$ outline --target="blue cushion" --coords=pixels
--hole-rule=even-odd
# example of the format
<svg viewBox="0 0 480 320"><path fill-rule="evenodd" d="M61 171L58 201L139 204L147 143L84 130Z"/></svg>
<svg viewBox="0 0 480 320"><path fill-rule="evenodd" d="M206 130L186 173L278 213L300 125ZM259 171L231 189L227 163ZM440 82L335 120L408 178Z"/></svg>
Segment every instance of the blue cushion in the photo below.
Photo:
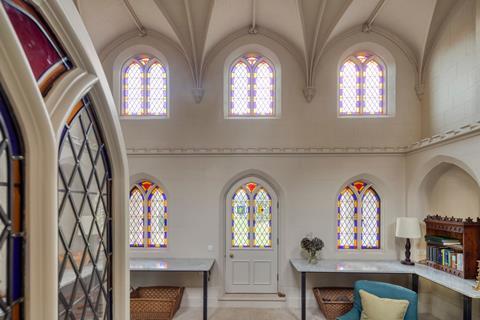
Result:
<svg viewBox="0 0 480 320"><path fill-rule="evenodd" d="M355 281L354 296L354 302L353 309L348 313L343 316L338 318L338 320L359 320L362 310L361 299L359 294L359 290L362 289L381 298L408 300L409 304L404 320L417 320L417 306L418 302L417 294L413 291L403 287L387 283L364 280Z"/></svg>

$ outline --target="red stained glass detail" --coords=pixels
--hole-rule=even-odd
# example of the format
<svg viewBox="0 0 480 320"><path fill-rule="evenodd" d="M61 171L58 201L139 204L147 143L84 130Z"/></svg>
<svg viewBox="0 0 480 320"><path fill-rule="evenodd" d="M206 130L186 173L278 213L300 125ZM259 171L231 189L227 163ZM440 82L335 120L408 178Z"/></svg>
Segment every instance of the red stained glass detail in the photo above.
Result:
<svg viewBox="0 0 480 320"><path fill-rule="evenodd" d="M142 187L145 191L149 190L150 186L151 188L152 183L149 181L142 181L141 184Z"/></svg>
<svg viewBox="0 0 480 320"><path fill-rule="evenodd" d="M363 181L356 181L352 183L352 184L356 189L359 194L362 190L363 190L366 185Z"/></svg>
<svg viewBox="0 0 480 320"><path fill-rule="evenodd" d="M250 191L251 193L252 191L252 194L255 189L257 185L256 183L250 182L252 183L248 183L246 186Z"/></svg>
<svg viewBox="0 0 480 320"><path fill-rule="evenodd" d="M251 65L255 64L256 60L257 62L257 58L253 56L248 57L246 58L250 65L251 63Z"/></svg>
<svg viewBox="0 0 480 320"><path fill-rule="evenodd" d="M62 60L61 54L52 41L54 38L48 28L29 5L19 1L15 1L15 5L22 9L22 11L2 0L6 11L24 50L35 77L38 80L53 66Z"/></svg>

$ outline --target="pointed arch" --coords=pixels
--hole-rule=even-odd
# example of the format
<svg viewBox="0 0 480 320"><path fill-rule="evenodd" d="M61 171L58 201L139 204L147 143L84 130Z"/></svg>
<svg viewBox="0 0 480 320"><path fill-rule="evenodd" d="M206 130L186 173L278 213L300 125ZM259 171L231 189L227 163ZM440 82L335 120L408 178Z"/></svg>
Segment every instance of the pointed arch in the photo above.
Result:
<svg viewBox="0 0 480 320"><path fill-rule="evenodd" d="M58 239L59 279L58 318L69 317L79 318L88 311L98 318L112 319L112 292L113 248L112 237L113 233L112 216L112 177L108 149L104 142L103 132L89 98L85 96L73 109L68 117L61 134L58 157Z"/></svg>
<svg viewBox="0 0 480 320"><path fill-rule="evenodd" d="M354 180L343 187L339 193L337 199L337 249L380 249L381 235L381 199L374 186L365 180Z"/></svg>
<svg viewBox="0 0 480 320"><path fill-rule="evenodd" d="M129 236L130 246L137 247L144 247L144 203L145 201L144 196L138 186L134 186L130 191L129 204L129 219L130 231Z"/></svg>
<svg viewBox="0 0 480 320"><path fill-rule="evenodd" d="M121 110L121 115L134 117L143 116L167 118L169 114L168 97L168 74L166 65L160 61L157 57L145 54L140 54L127 60L122 67Z"/></svg>
<svg viewBox="0 0 480 320"><path fill-rule="evenodd" d="M137 206L130 206L129 217L130 215L130 224L129 228L130 236L130 247L161 248L167 247L168 243L168 206L166 194L161 187L151 180L145 179L136 182L131 189L136 191L130 194L130 203L135 202ZM141 206L139 203L141 200Z"/></svg>
<svg viewBox="0 0 480 320"><path fill-rule="evenodd" d="M365 115L386 115L385 96L386 79L384 75L385 71L385 65L381 58L374 53L367 51L359 51L352 54L345 59L339 68L338 83L338 113L340 116Z"/></svg>

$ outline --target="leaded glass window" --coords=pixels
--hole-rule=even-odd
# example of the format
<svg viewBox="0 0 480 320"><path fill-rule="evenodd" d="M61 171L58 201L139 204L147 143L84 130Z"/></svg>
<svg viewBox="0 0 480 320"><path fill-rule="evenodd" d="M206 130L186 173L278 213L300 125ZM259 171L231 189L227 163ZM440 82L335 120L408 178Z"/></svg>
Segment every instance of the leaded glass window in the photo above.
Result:
<svg viewBox="0 0 480 320"><path fill-rule="evenodd" d="M59 257L59 296L58 309L59 319L112 319L112 238L111 189L112 179L107 148L104 142L101 128L89 99L85 97L78 103L69 117L61 135L59 150L59 188L58 193Z"/></svg>
<svg viewBox="0 0 480 320"><path fill-rule="evenodd" d="M23 0L1 0L7 14L25 53L42 94L45 96L57 78L72 67L70 60L65 53L58 40L38 11L31 3Z"/></svg>
<svg viewBox="0 0 480 320"><path fill-rule="evenodd" d="M168 223L167 198L165 192L158 186L152 182L147 180L139 181L131 190L130 195L130 247L167 248L168 240Z"/></svg>
<svg viewBox="0 0 480 320"><path fill-rule="evenodd" d="M248 54L237 59L231 66L229 70L229 92L228 115L231 117L270 117L275 116L275 69L272 63L266 58L260 55L254 54Z"/></svg>
<svg viewBox="0 0 480 320"><path fill-rule="evenodd" d="M382 115L386 114L385 98L385 66L379 57L371 53L361 52L353 55L347 58L340 67L339 72L339 115L343 116L362 115Z"/></svg>
<svg viewBox="0 0 480 320"><path fill-rule="evenodd" d="M269 193L260 185L253 182L249 182L242 186L233 194L231 208L232 206L232 236L231 234L232 247L237 248L253 247L254 248L272 248L272 199Z"/></svg>
<svg viewBox="0 0 480 320"><path fill-rule="evenodd" d="M122 103L121 114L125 116L151 116L168 117L168 104L167 94L168 96L167 71L166 66L156 58L145 56L141 56L131 59L125 64L122 74Z"/></svg>
<svg viewBox="0 0 480 320"><path fill-rule="evenodd" d="M25 244L23 202L24 188L23 190L24 172L23 143L15 120L0 87L0 319L20 320L24 318L24 250Z"/></svg>
<svg viewBox="0 0 480 320"><path fill-rule="evenodd" d="M381 202L378 194L372 185L364 181L359 180L353 182L345 187L340 193L337 200L337 249L358 249L358 239L360 239L362 249L380 249L380 218Z"/></svg>

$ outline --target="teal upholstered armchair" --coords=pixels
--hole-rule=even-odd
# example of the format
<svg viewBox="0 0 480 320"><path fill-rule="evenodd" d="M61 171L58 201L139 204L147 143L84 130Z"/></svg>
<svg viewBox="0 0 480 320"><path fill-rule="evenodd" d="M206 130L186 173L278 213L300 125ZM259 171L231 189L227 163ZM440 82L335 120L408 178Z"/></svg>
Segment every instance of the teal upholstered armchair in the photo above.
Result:
<svg viewBox="0 0 480 320"><path fill-rule="evenodd" d="M359 320L361 315L362 309L361 299L358 291L361 289L382 298L408 300L409 304L404 320L417 320L417 294L413 291L400 286L387 283L363 280L355 281L354 296L354 302L353 309L346 314L336 319L339 320Z"/></svg>

